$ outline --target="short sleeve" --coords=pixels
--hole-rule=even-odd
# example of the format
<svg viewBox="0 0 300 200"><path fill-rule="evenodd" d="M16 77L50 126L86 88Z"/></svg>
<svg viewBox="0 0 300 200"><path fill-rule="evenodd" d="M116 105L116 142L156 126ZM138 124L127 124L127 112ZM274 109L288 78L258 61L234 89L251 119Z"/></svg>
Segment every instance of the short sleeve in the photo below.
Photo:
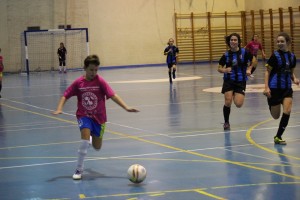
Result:
<svg viewBox="0 0 300 200"><path fill-rule="evenodd" d="M69 98L76 95L78 90L77 84L78 82L76 79L65 91L63 95L66 99L70 99Z"/></svg>
<svg viewBox="0 0 300 200"><path fill-rule="evenodd" d="M103 78L99 76L100 86L101 84L101 89L103 93L106 97L106 99L108 99L115 95L115 92L114 91L110 86Z"/></svg>
<svg viewBox="0 0 300 200"><path fill-rule="evenodd" d="M293 54L292 53L293 59L292 57L293 61L293 64L292 62L291 68L295 68L296 66L296 61L297 63L296 56Z"/></svg>
<svg viewBox="0 0 300 200"><path fill-rule="evenodd" d="M222 57L221 57L219 61L219 65L224 66L226 65L226 57L224 53Z"/></svg>
<svg viewBox="0 0 300 200"><path fill-rule="evenodd" d="M164 51L164 53L168 52L169 50L169 46L167 46Z"/></svg>
<svg viewBox="0 0 300 200"><path fill-rule="evenodd" d="M273 53L267 62L267 64L273 68L277 66L277 59L274 53Z"/></svg>
<svg viewBox="0 0 300 200"><path fill-rule="evenodd" d="M247 55L245 57L246 59L247 64L248 62L252 62L253 56L250 52L246 50L245 54Z"/></svg>

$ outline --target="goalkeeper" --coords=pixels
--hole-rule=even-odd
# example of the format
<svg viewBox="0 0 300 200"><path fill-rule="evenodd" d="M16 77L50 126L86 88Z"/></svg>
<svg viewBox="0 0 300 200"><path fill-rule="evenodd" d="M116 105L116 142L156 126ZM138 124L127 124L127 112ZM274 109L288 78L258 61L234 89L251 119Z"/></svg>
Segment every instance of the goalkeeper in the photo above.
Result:
<svg viewBox="0 0 300 200"><path fill-rule="evenodd" d="M63 41L62 43L61 41L60 46L57 51L57 53L59 60L59 73L62 73L62 69L64 73L67 73L66 62L66 57L67 51L65 47Z"/></svg>

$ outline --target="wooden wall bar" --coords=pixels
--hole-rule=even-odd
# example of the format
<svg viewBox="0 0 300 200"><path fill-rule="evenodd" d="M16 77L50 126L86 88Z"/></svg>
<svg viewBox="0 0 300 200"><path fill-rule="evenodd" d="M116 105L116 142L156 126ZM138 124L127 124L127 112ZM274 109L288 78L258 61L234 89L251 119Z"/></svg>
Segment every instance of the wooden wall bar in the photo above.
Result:
<svg viewBox="0 0 300 200"><path fill-rule="evenodd" d="M283 8L264 10L260 10L247 12L243 11L239 12L209 13L211 12L197 14L193 13L187 14L181 14L175 13L175 33L176 43L180 50L179 59L182 62L217 61L227 48L225 43L224 36L234 32L238 33L242 36L243 45L247 44L251 39L254 33L258 34L261 42L266 52L267 58L276 49L275 44L276 35L281 31L287 32L292 38L291 50L295 53L297 58L300 58L300 6L297 8L290 7L285 9Z"/></svg>

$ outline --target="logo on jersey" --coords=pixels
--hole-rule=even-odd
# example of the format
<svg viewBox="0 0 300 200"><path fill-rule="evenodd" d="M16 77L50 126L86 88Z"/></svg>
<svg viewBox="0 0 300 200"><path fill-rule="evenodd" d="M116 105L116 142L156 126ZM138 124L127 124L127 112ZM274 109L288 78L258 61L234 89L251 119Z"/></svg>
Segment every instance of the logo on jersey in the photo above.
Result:
<svg viewBox="0 0 300 200"><path fill-rule="evenodd" d="M97 106L98 99L96 95L94 93L90 92L86 92L82 94L82 103L83 107L87 109L88 110L92 110L96 108Z"/></svg>

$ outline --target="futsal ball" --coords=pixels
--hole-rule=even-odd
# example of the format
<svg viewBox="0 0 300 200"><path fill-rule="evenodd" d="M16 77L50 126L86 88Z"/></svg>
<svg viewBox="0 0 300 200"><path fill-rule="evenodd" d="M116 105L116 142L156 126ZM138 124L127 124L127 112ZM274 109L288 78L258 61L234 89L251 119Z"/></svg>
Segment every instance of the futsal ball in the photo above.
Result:
<svg viewBox="0 0 300 200"><path fill-rule="evenodd" d="M131 182L136 183L140 183L144 181L146 177L147 173L145 168L141 165L137 164L134 164L129 167L127 172L128 178Z"/></svg>

